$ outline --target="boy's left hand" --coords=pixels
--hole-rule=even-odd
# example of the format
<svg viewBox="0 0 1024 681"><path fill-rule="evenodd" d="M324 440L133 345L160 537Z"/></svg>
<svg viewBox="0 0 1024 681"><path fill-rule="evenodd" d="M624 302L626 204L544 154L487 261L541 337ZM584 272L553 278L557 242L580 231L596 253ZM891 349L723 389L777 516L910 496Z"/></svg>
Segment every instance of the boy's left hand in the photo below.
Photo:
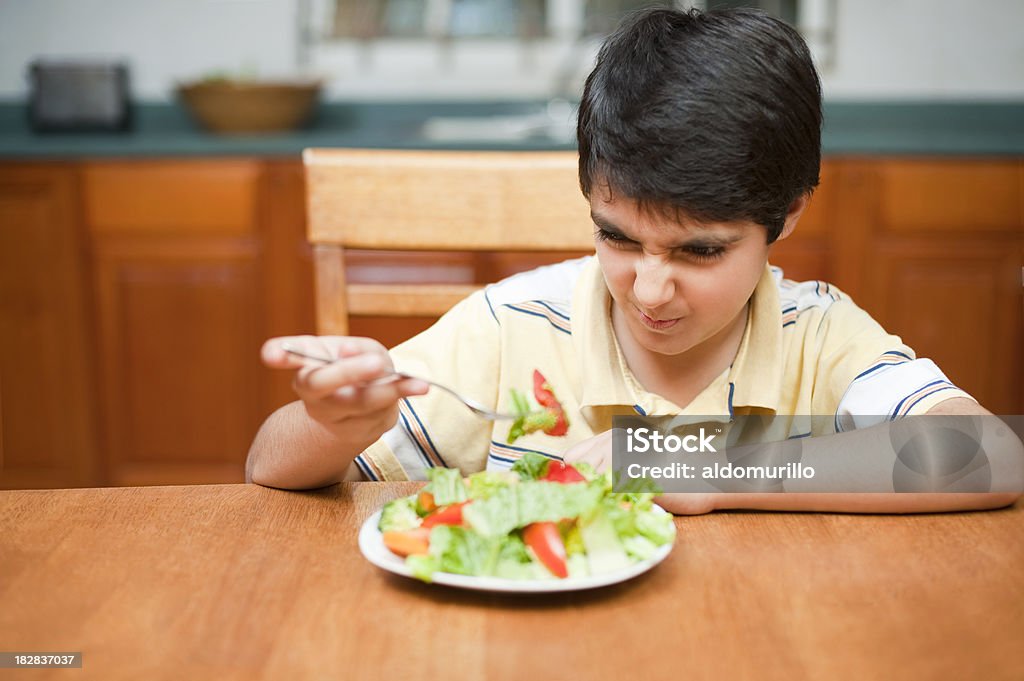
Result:
<svg viewBox="0 0 1024 681"><path fill-rule="evenodd" d="M578 443L562 453L565 463L586 462L602 473L612 466L612 440L613 430L609 430ZM715 495L703 493L666 493L655 497L654 502L673 514L680 515L705 514L715 509Z"/></svg>
<svg viewBox="0 0 1024 681"><path fill-rule="evenodd" d="M585 462L594 467L598 472L603 473L611 467L612 461L612 438L613 430L608 430L600 434L575 444L563 453L563 458L566 463Z"/></svg>

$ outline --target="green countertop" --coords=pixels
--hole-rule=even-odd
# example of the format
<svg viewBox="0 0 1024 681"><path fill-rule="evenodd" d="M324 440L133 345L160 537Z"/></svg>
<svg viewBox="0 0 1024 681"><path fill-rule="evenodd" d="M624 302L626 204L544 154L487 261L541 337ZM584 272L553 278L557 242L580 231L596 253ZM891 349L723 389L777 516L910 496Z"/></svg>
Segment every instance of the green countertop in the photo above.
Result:
<svg viewBox="0 0 1024 681"><path fill-rule="evenodd" d="M474 129L471 121L486 117L526 114L541 110L541 102L423 102L377 103L355 102L322 104L313 123L303 131L275 135L226 137L209 134L198 129L180 107L170 104L144 104L135 106L135 127L128 133L34 133L29 127L24 103L0 103L0 159L68 159L92 157L247 156L295 157L306 147L429 148L462 149L573 149L576 142L563 137L559 140L542 134L516 139L489 139L476 130L460 140L458 130L461 117L468 117L466 131ZM1024 101L996 103L827 103L822 149L826 155L907 155L1024 156ZM443 139L423 134L425 120L442 118L448 132Z"/></svg>

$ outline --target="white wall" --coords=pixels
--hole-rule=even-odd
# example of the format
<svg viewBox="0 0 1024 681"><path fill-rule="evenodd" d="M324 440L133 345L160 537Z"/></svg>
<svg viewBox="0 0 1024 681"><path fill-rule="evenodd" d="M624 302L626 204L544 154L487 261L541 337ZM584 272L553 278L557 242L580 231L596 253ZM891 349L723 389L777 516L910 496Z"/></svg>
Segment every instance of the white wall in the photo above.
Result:
<svg viewBox="0 0 1024 681"><path fill-rule="evenodd" d="M1024 98L1024 0L838 0L838 34L835 47L835 68L822 74L827 95L832 99L871 98Z"/></svg>
<svg viewBox="0 0 1024 681"><path fill-rule="evenodd" d="M0 98L22 97L26 92L25 67L33 57L122 56L131 63L134 93L143 100L167 100L175 82L216 70L255 69L260 75L270 77L297 73L298 34L296 26L297 0L0 0ZM836 39L831 63L822 62L826 96L831 99L1024 99L1024 0L837 0ZM329 93L332 98L488 97L545 96L564 61L565 46L499 51L467 45L448 54L406 46L406 53L417 54L410 65L395 64L400 53L340 47L320 48L313 53L313 66L330 77ZM587 70L592 50L582 50L576 84ZM828 0L804 0L826 4Z"/></svg>
<svg viewBox="0 0 1024 681"><path fill-rule="evenodd" d="M257 69L260 75L277 75L293 70L296 50L295 0L0 0L0 97L22 96L27 90L26 65L35 57L125 57L130 64L134 94L141 99L168 99L176 81L196 77L213 70Z"/></svg>

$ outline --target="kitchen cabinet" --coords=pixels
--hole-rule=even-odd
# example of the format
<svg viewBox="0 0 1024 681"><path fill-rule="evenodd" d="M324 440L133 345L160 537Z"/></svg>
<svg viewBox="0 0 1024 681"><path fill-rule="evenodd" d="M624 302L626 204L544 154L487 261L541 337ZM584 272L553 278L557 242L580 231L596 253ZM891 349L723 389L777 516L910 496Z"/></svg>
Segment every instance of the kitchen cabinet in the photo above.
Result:
<svg viewBox="0 0 1024 681"><path fill-rule="evenodd" d="M194 158L0 164L0 458L0 488L232 482L242 481L245 452L263 418L292 398L290 374L262 368L257 351L265 338L314 330L311 255L304 236L304 179L298 158ZM790 278L831 280L920 354L934 359L952 379L996 413L1024 412L1021 266L1024 262L1024 168L1019 160L855 157L829 157L822 167L822 183L794 235L773 247L772 259ZM447 253L424 257L395 253L352 253L347 267L352 281L417 280L485 282L540 263L536 255ZM353 333L377 337L390 346L430 324L429 318L369 318L354 321Z"/></svg>
<svg viewBox="0 0 1024 681"><path fill-rule="evenodd" d="M258 351L261 336L258 294L260 254L257 202L261 170L259 161L198 161L94 162L81 167L84 221L92 239L103 427L106 478L110 484L125 485L200 479L221 482L238 481L239 464L259 418Z"/></svg>
<svg viewBox="0 0 1024 681"><path fill-rule="evenodd" d="M834 269L832 243L835 220L835 208L834 201L838 184L841 179L838 166L826 161L821 168L819 188L815 192L809 205L802 215L797 228L789 237L773 244L768 258L772 265L782 268L787 278L799 281L817 279L832 280Z"/></svg>
<svg viewBox="0 0 1024 681"><path fill-rule="evenodd" d="M958 159L859 159L844 163L839 223L842 227L834 249L840 263L837 273L848 281L852 292L886 329L899 335L921 355L933 359L955 383L977 397L983 405L996 414L1018 414L1024 410L1024 361L1024 296L1024 163L1014 160Z"/></svg>
<svg viewBox="0 0 1024 681"><path fill-rule="evenodd" d="M95 286L106 483L119 485L241 481L245 454L259 424L273 409L290 400L276 375L259 365L259 347L272 334L312 329L311 290L301 282L312 280L308 257L304 250L301 168L294 164L270 164L254 159L206 159L182 161L88 162L81 167L84 220L91 237Z"/></svg>
<svg viewBox="0 0 1024 681"><path fill-rule="evenodd" d="M86 241L78 210L75 167L67 164L21 164L0 167L0 429L0 486L25 488L88 486L98 481L99 469L95 397L96 389L93 360L95 353L91 308L91 287Z"/></svg>
<svg viewBox="0 0 1024 681"><path fill-rule="evenodd" d="M261 367L258 349L268 335L313 331L311 256L305 242L302 164L258 159L200 159L196 160L88 161L71 164L0 165L0 235L2 239L3 357L0 376L4 465L0 475L1 487L42 487L242 481L245 454L258 426L270 412L292 399L288 377Z"/></svg>

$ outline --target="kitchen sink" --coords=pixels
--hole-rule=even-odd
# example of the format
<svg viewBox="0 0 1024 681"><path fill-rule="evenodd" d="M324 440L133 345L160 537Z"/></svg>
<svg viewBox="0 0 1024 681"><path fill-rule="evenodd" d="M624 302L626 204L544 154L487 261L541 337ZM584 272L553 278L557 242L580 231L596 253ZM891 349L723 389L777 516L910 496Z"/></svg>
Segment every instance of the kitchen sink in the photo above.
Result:
<svg viewBox="0 0 1024 681"><path fill-rule="evenodd" d="M537 110L510 114L479 116L437 116L427 119L423 124L420 131L423 138L433 142L485 142L548 141L560 144L568 144L575 141L576 129L576 107L568 101L553 100Z"/></svg>

